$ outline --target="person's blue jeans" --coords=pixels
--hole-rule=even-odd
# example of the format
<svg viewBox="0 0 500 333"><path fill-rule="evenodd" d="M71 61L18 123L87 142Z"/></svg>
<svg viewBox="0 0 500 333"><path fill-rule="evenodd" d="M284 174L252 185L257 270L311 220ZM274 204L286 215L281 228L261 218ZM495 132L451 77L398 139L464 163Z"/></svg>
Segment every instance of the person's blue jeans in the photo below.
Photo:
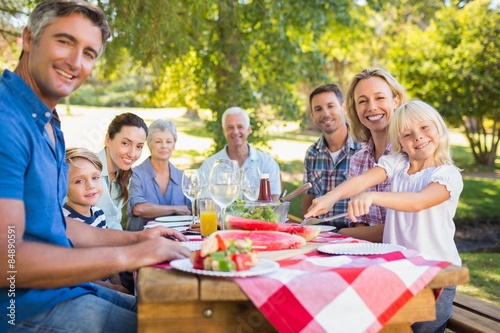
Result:
<svg viewBox="0 0 500 333"><path fill-rule="evenodd" d="M137 332L137 328L136 297L109 289L101 286L97 286L99 295L87 294L59 304L53 308L37 315L17 324L9 332L73 332L84 333L109 332Z"/></svg>
<svg viewBox="0 0 500 333"><path fill-rule="evenodd" d="M423 322L419 322L412 325L412 329L414 333L440 333L444 332L447 324L448 320L451 316L453 308L453 301L455 296L456 290L456 286L453 286L444 288L438 299L436 303L436 320L432 321Z"/></svg>

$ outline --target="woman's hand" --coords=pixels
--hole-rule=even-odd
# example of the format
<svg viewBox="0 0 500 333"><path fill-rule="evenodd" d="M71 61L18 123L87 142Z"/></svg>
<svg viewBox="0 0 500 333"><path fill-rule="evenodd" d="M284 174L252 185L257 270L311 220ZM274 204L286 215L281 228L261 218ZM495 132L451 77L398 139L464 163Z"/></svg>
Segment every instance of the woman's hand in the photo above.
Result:
<svg viewBox="0 0 500 333"><path fill-rule="evenodd" d="M183 205L181 206L170 206L173 208L173 212L172 215L191 215L192 213L190 209L187 206Z"/></svg>

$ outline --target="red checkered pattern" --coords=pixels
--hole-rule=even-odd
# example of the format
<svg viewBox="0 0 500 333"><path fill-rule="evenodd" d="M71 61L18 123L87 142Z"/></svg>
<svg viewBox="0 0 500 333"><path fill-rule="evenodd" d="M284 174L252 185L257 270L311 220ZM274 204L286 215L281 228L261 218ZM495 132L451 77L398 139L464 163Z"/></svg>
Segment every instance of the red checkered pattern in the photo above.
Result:
<svg viewBox="0 0 500 333"><path fill-rule="evenodd" d="M249 278L239 278L235 280L249 298L279 332L285 333L310 332L378 332L401 307L428 284L441 269L450 264L446 262L426 261L414 251L407 250L380 255L358 256L334 255L322 254L316 251L279 261L280 269L267 275ZM330 232L333 237L319 237L317 241L327 243L361 242L351 238L344 238Z"/></svg>

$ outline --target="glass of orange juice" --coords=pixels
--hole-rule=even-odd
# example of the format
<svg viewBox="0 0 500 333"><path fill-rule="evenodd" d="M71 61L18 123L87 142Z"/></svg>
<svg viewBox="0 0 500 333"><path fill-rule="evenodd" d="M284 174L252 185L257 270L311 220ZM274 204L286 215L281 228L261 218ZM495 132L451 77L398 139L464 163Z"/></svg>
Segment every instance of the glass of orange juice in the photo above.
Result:
<svg viewBox="0 0 500 333"><path fill-rule="evenodd" d="M200 232L202 237L207 237L214 232L217 231L217 216L215 206L215 202L210 198L202 198L198 200L199 207L200 221Z"/></svg>

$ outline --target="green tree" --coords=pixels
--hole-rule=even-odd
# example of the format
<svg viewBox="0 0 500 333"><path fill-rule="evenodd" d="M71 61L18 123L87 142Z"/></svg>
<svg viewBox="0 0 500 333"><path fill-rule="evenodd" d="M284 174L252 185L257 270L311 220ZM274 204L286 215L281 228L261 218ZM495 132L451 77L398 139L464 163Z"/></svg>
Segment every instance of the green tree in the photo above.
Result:
<svg viewBox="0 0 500 333"><path fill-rule="evenodd" d="M302 97L300 83L327 80L323 67L323 57L315 42L333 22L348 22L352 1L314 0L253 1L221 0L196 1L192 0L167 1L145 0L135 1L111 0L104 5L112 20L113 38L106 53L107 64L112 68L112 59L125 48L135 61L152 68L154 78L154 95L151 99L152 104L161 105L163 97L177 94L176 100L191 108L202 108L211 110L212 116L207 128L214 134L214 149L221 149L225 142L220 123L222 112L230 106L238 105L249 111L256 134L260 127L274 119L297 120L301 114L300 106Z"/></svg>
<svg viewBox="0 0 500 333"><path fill-rule="evenodd" d="M492 167L494 166L500 135L500 63L498 55L500 54L500 8L492 8L490 1L478 0L467 4L461 9L446 7L436 13L436 17L427 28L423 30L411 27L406 31L403 38L396 42L390 56L406 87L415 97L431 103L440 111L449 123L463 126L477 164Z"/></svg>
<svg viewBox="0 0 500 333"><path fill-rule="evenodd" d="M18 39L21 35L21 29L24 24L23 21L26 17L23 4L18 1L12 0L0 0L0 69L6 68L13 70L17 63L17 59L19 55L19 47L17 44Z"/></svg>

